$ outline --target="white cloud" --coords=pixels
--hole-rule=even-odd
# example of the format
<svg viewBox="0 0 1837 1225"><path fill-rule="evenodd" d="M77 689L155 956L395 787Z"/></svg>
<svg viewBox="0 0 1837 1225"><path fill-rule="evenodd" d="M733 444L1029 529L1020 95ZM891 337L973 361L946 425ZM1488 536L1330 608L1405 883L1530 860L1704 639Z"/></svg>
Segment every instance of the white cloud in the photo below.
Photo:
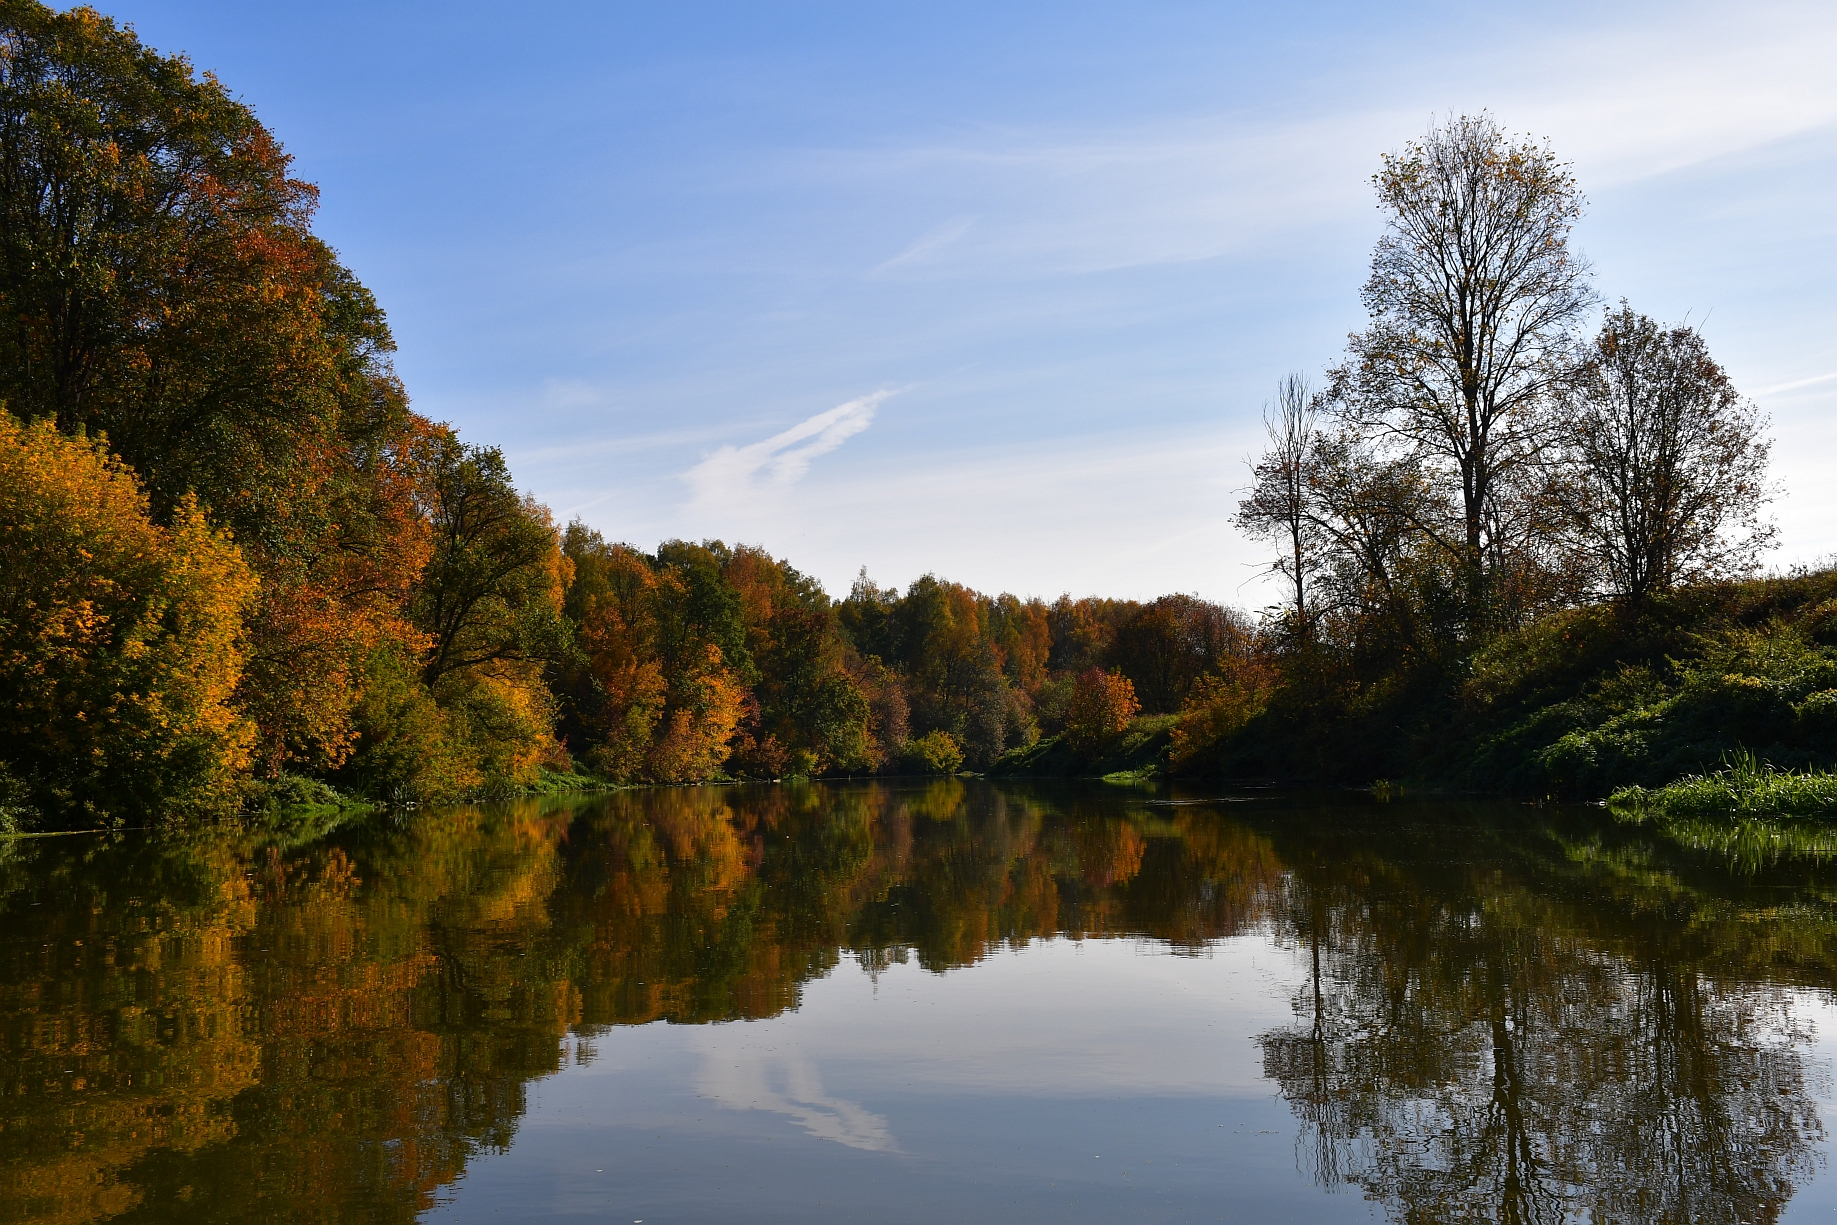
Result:
<svg viewBox="0 0 1837 1225"><path fill-rule="evenodd" d="M1312 228L1376 219L1368 182L1380 153L1421 135L1435 116L1489 109L1507 130L1549 138L1560 157L1574 160L1585 191L1602 192L1720 160L1748 155L1837 125L1837 79L1825 65L1837 18L1803 6L1705 8L1685 20L1657 26L1647 17L1604 19L1521 40L1515 53L1474 53L1453 64L1402 65L1380 76L1358 67L1299 107L1245 109L1107 125L990 128L946 142L777 156L785 172L832 189L920 202L935 215L956 216L871 271L932 280L1070 275L1207 260L1276 248Z"/></svg>
<svg viewBox="0 0 1837 1225"><path fill-rule="evenodd" d="M812 1136L861 1150L886 1151L895 1150L885 1117L825 1092L815 1060L805 1052L778 1053L747 1046L734 1047L715 1027L706 1027L709 1032L694 1035L705 1040L704 1064L696 1080L695 1091L732 1109L766 1111L787 1116Z"/></svg>
<svg viewBox="0 0 1837 1225"><path fill-rule="evenodd" d="M692 491L692 506L705 509L748 502L764 490L789 488L805 475L812 460L839 448L845 441L869 427L880 403L894 393L883 389L812 416L797 425L760 442L741 447L724 446L682 474Z"/></svg>
<svg viewBox="0 0 1837 1225"><path fill-rule="evenodd" d="M1837 380L1837 373L1828 373L1807 378L1795 380L1759 389L1753 392L1753 396L1762 396L1775 395Z"/></svg>

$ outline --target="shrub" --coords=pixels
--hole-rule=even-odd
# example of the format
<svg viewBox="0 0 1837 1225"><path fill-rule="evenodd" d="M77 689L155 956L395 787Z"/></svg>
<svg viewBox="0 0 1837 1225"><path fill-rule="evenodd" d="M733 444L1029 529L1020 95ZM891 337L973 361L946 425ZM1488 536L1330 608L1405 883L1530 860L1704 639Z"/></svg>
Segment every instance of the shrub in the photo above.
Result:
<svg viewBox="0 0 1837 1225"><path fill-rule="evenodd" d="M339 774L340 779L363 794L386 800L453 800L476 791L485 781L453 719L436 701L422 680L418 663L392 644L374 650L365 663L361 698L354 713L361 745Z"/></svg>
<svg viewBox="0 0 1837 1225"><path fill-rule="evenodd" d="M135 476L98 442L60 434L48 420L26 426L0 411L0 695L0 760L47 820L122 820L126 815L226 809L237 801L237 776L248 761L253 729L231 704L245 658L244 621L256 593L256 580L229 537L213 529L194 498L181 499L169 528L153 522Z"/></svg>
<svg viewBox="0 0 1837 1225"><path fill-rule="evenodd" d="M1216 749L1267 708L1276 682L1275 672L1265 664L1232 660L1194 685L1180 713L1180 723L1171 731L1171 759L1176 766L1184 766L1208 751Z"/></svg>
<svg viewBox="0 0 1837 1225"><path fill-rule="evenodd" d="M954 774L962 768L963 752L955 737L944 731L934 731L907 743L904 761L908 769L915 773Z"/></svg>

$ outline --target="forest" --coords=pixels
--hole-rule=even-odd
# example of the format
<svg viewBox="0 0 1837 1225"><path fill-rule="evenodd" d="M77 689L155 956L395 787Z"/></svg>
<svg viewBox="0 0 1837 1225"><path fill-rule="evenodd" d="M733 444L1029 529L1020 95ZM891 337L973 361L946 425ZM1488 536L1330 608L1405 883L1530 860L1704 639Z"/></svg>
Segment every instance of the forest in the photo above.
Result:
<svg viewBox="0 0 1837 1225"><path fill-rule="evenodd" d="M1236 523L1271 546L1282 602L1254 616L1181 593L1150 601L986 594L929 574L896 591L862 574L843 598L751 543L665 541L650 551L555 517L516 483L502 453L412 409L383 308L311 228L317 199L276 137L224 85L93 10L0 0L0 522L0 823L22 829L137 824L316 806L437 802L590 786L900 773L1156 774L1359 785L1390 778L1588 798L1741 768L1812 811L1837 732L1837 575L1756 576L1770 542L1767 422L1711 357L1700 333L1602 302L1568 237L1584 200L1550 148L1510 136L1486 115L1453 119L1383 161L1374 183L1385 224L1362 295L1370 322L1318 382L1290 375L1264 413L1269 436Z"/></svg>

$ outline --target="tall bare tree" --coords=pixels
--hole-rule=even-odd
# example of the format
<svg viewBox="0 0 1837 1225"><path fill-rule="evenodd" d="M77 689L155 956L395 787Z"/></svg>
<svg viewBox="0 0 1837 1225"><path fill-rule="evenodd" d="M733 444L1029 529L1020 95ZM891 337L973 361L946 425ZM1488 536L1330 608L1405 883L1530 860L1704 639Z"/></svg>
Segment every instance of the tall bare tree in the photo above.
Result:
<svg viewBox="0 0 1837 1225"><path fill-rule="evenodd" d="M1634 604L1675 584L1729 576L1750 570L1774 539L1775 527L1761 515L1771 493L1765 476L1771 443L1762 436L1768 422L1752 402L1741 399L1725 372L1710 357L1701 335L1685 325L1667 329L1621 302L1586 353L1567 413L1566 438L1550 503L1562 512L1569 540L1603 592Z"/></svg>
<svg viewBox="0 0 1837 1225"><path fill-rule="evenodd" d="M1279 544L1281 552L1271 566L1271 572L1283 576L1292 591L1291 615L1296 634L1305 641L1310 635L1309 579L1319 560L1319 534L1311 515L1307 464L1318 434L1317 405L1305 377L1292 372L1279 383L1275 401L1264 405L1263 420L1270 449L1251 466L1255 485L1239 506L1235 522L1247 535Z"/></svg>
<svg viewBox="0 0 1837 1225"><path fill-rule="evenodd" d="M1547 442L1552 406L1563 385L1574 326L1593 301L1586 263L1570 250L1567 237L1583 206L1573 176L1545 145L1508 138L1489 115L1455 117L1385 160L1374 180L1387 223L1362 294L1371 326L1350 338L1348 360L1332 374L1335 406L1385 447L1414 455L1422 466L1459 490L1454 521L1418 525L1454 562L1466 587L1471 621L1489 618L1492 577L1515 565L1517 511L1506 506L1515 470L1535 463Z"/></svg>

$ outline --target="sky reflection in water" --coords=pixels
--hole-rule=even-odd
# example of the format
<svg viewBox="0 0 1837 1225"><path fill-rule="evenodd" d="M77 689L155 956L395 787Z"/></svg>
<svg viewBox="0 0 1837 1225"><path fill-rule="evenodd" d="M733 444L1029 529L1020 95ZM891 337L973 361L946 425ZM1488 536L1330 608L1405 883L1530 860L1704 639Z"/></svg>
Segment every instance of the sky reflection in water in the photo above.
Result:
<svg viewBox="0 0 1837 1225"><path fill-rule="evenodd" d="M708 1220L1757 1220L1826 1215L1837 1202L1823 1171L1837 927L1833 870L1817 857L1732 857L1584 812L1509 805L1265 796L1248 803L1164 805L1122 790L946 782L823 787L682 788L373 822L318 838L43 840L0 847L0 1222L491 1219Z"/></svg>

